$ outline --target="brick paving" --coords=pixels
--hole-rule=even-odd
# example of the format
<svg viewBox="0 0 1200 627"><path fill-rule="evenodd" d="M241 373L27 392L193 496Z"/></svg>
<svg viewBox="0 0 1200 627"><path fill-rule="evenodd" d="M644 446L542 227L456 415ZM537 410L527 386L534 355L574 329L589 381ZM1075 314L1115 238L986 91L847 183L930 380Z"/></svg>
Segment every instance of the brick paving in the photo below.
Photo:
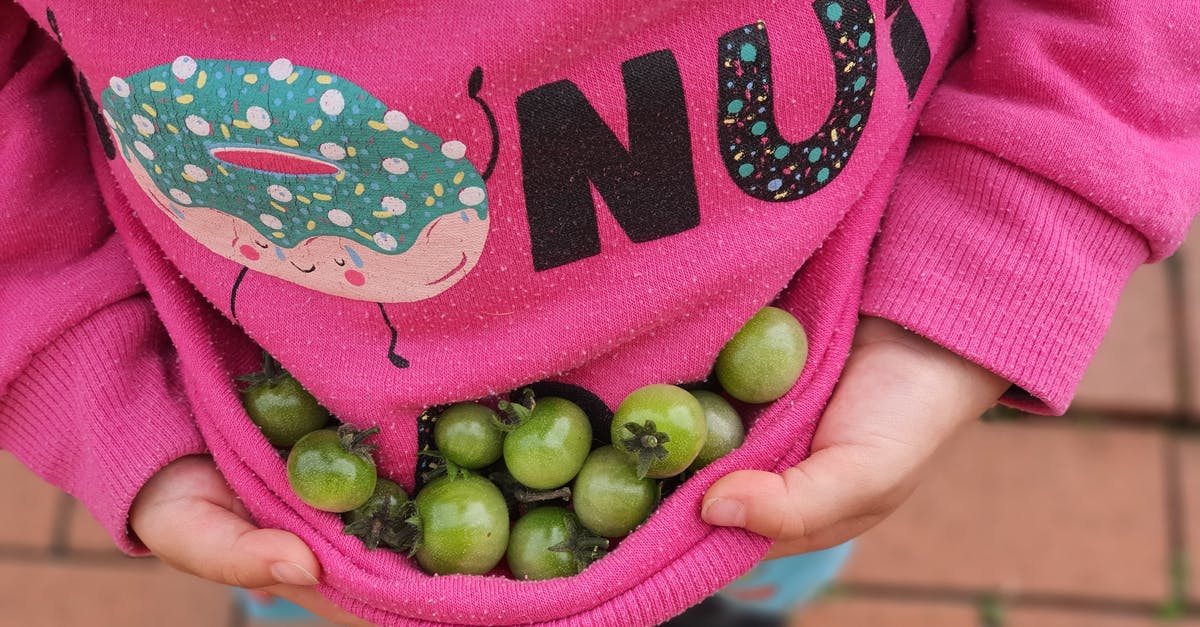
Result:
<svg viewBox="0 0 1200 627"><path fill-rule="evenodd" d="M1178 340L1173 332L1169 294L1170 273L1166 264L1144 265L1136 271L1127 285L1109 331L1078 388L1072 407L1073 411L1132 412L1148 417L1171 413L1177 409L1179 401L1175 374L1174 348Z"/></svg>
<svg viewBox="0 0 1200 627"><path fill-rule="evenodd" d="M1032 593L1152 604L1168 593L1165 499L1160 479L1164 437L1155 430L1037 422L1033 424L993 423L972 427L940 458L935 469L909 501L865 538L851 559L843 579L848 585L949 590L994 590L1009 594Z"/></svg>
<svg viewBox="0 0 1200 627"><path fill-rule="evenodd" d="M1173 259L1138 271L1123 297L1110 332L1082 383L1072 412L1058 419L1010 414L972 426L945 448L928 480L894 516L860 538L848 568L834 590L798 614L794 625L817 627L1200 627L1200 394L1200 292L1200 239L1194 237ZM172 572L154 560L124 558L81 506L30 474L7 452L0 453L0 627L192 627L300 627L301 623L255 622L239 609L228 589Z"/></svg>

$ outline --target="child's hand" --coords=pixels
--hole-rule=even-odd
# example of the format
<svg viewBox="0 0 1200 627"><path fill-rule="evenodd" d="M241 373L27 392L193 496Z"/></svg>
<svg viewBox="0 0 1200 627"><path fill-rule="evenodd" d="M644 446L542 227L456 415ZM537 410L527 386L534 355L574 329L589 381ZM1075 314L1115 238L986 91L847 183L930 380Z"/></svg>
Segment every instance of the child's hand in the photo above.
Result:
<svg viewBox="0 0 1200 627"><path fill-rule="evenodd" d="M139 539L160 559L176 569L218 583L250 589L260 589L288 599L329 620L348 625L367 625L333 605L312 588L321 574L321 567L312 551L295 535L282 530L258 529L208 457L194 456L179 459L159 471L140 491L131 508L130 526Z"/></svg>
<svg viewBox="0 0 1200 627"><path fill-rule="evenodd" d="M831 547L857 536L885 518L911 494L933 453L959 426L977 417L994 403L1010 384L1003 379L927 340L879 318L864 318L860 323L846 367L814 437L811 457L779 474L750 470L733 472L717 481L706 494L701 517L711 525L741 527L775 540L765 558L769 559Z"/></svg>

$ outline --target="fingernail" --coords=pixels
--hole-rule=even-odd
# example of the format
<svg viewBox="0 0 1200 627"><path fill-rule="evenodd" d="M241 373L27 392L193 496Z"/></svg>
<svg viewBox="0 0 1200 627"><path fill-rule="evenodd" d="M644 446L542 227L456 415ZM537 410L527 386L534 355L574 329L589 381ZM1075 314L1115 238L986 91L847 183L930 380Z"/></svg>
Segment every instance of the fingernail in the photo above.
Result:
<svg viewBox="0 0 1200 627"><path fill-rule="evenodd" d="M736 500L716 498L706 501L702 507L701 518L710 525L730 527L744 527L746 517L744 504Z"/></svg>
<svg viewBox="0 0 1200 627"><path fill-rule="evenodd" d="M316 585L318 581L311 573L299 565L293 562L276 562L271 565L270 570L273 577L280 583L293 585L306 586Z"/></svg>

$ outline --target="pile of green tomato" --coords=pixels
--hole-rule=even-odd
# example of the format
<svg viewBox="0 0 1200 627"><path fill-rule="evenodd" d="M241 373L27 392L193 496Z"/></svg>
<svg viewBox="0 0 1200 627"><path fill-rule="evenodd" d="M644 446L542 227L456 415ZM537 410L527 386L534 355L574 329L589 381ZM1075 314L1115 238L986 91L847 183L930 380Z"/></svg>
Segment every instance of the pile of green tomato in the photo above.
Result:
<svg viewBox="0 0 1200 627"><path fill-rule="evenodd" d="M240 392L248 414L272 446L287 450L287 477L299 499L318 510L342 514L345 532L359 537L370 551L380 547L407 553L431 574L482 574L492 572L506 559L507 569L515 579L545 579L575 575L608 551L612 542L629 534L647 519L662 498L665 481L677 483L742 444L746 434L743 420L724 396L710 389L689 389L663 384L648 385L631 392L614 412L609 433L611 444L601 444L593 436L593 422L578 404L555 395L536 398L529 389L516 393L517 402L462 402L426 411L433 420L433 446L420 454L433 458L432 472L418 478L424 485L412 499L396 482L378 476L369 440L379 427L361 430L345 424L330 428L330 414L270 357L265 355L263 371L242 378L248 385ZM714 378L726 395L746 404L775 401L793 387L803 369L808 350L806 333L790 312L768 306L755 314L720 351L713 369Z"/></svg>

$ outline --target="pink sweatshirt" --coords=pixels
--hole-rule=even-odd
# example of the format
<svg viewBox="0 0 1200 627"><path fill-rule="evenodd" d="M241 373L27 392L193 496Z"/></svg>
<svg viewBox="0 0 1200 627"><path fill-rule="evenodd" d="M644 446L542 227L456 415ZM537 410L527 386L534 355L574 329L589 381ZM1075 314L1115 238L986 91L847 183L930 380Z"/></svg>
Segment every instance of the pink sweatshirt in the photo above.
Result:
<svg viewBox="0 0 1200 627"><path fill-rule="evenodd" d="M183 455L210 452L259 523L293 530L313 546L327 571L321 590L341 605L381 624L646 624L669 617L749 568L767 544L739 530L707 528L696 515L704 488L734 467L780 469L801 460L842 365L858 313L889 317L1013 381L1008 403L1032 411L1063 412L1108 323L1120 290L1137 265L1165 257L1179 245L1200 202L1200 35L1186 0L1155 3L913 0L705 1L356 2L352 10L321 2L0 0L0 327L0 446L85 503L127 552L144 552L125 530L129 505L142 484L162 466ZM611 408L640 384L703 380L722 344L757 308L776 299L809 329L813 351L794 392L760 411L746 445L690 480L614 553L577 577L534 584L484 577L426 577L396 555L366 555L335 519L299 503L286 487L281 461L241 411L231 378L255 370L259 345L273 354L343 421L383 427L378 457L383 473L412 486L419 415L429 405L491 396L547 379L582 386Z"/></svg>

